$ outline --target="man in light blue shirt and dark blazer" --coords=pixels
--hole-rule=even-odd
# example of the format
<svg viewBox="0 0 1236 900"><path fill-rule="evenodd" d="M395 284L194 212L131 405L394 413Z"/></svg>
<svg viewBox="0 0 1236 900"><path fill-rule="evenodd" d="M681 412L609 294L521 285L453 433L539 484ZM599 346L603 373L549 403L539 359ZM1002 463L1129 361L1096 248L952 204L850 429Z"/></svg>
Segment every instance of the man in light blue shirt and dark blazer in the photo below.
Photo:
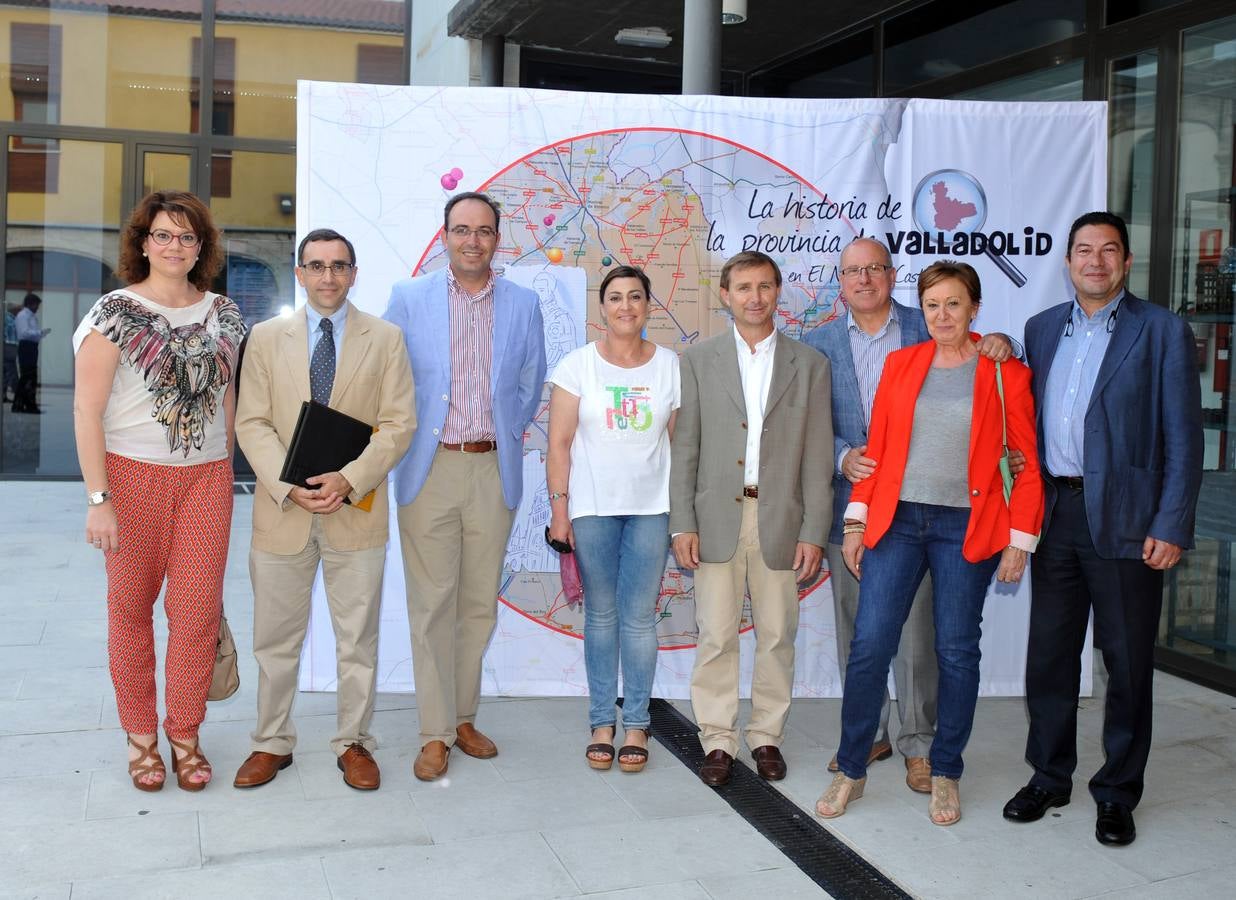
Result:
<svg viewBox="0 0 1236 900"><path fill-rule="evenodd" d="M1035 771L1031 779L1004 807L1004 818L1018 822L1037 821L1048 809L1069 803L1076 760L1076 729L1081 653L1091 610L1094 616L1094 642L1103 655L1108 677L1103 734L1105 761L1088 785L1097 804L1096 839L1107 845L1129 844L1136 836L1132 812L1141 798L1151 740L1153 653L1160 617L1164 574L1193 543L1195 512L1203 472L1200 391L1194 337L1186 322L1165 308L1135 298L1124 286L1132 261L1125 222L1110 212L1092 212L1077 219L1070 230L1066 261L1076 298L1031 317L1025 328L1027 356L1033 370L1046 505L1042 539L1032 561L1032 598L1025 687L1030 722L1026 758Z"/></svg>
<svg viewBox="0 0 1236 900"><path fill-rule="evenodd" d="M480 692L482 658L496 621L497 599L507 543L522 491L523 436L540 403L546 370L542 317L537 293L497 277L490 267L499 242L500 207L486 194L470 192L455 195L446 203L442 236L449 263L446 269L395 284L384 318L402 328L413 373L418 426L409 451L393 472L406 584L421 746L412 771L422 781L444 776L451 747L480 759L497 755L497 745L474 727Z"/></svg>
<svg viewBox="0 0 1236 900"><path fill-rule="evenodd" d="M837 656L840 675L843 682L857 613L859 586L842 559L842 526L853 485L873 473L877 461L865 456L868 426L876 389L889 353L930 339L921 310L894 303L892 295L897 276L888 248L875 238L858 237L843 250L840 260L841 293L848 310L806 335L803 341L831 359L831 410L834 432L833 515L827 550L834 604ZM931 600L931 580L926 576L915 597L892 665L900 726L896 745L905 760L907 785L916 792L931 792L931 769L927 756L936 730L937 670ZM887 730L891 701L886 698L869 762L886 759L893 753ZM980 351L995 359L1008 359L1012 344L1005 335L993 334L980 341ZM829 771L838 771L835 755L828 765Z"/></svg>

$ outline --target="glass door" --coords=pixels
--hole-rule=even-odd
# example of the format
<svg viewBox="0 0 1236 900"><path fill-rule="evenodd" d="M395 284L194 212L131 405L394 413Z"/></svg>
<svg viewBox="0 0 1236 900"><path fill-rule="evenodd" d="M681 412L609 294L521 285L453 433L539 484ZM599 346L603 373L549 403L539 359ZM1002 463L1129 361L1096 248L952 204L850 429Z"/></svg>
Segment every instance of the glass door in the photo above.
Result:
<svg viewBox="0 0 1236 900"><path fill-rule="evenodd" d="M8 174L3 231L4 240L5 398L21 388L23 401L4 404L0 414L0 473L73 476L77 471L72 424L73 351L70 339L79 321L101 293L114 287L123 210L122 193L124 146L118 142L61 139L40 142L11 132L3 141L4 165ZM20 315L23 334L44 334L38 342L16 340Z"/></svg>
<svg viewBox="0 0 1236 900"><path fill-rule="evenodd" d="M1236 684L1236 616L1233 607L1236 584L1236 413L1232 403L1236 377L1232 367L1233 333L1236 329L1236 16L1182 33L1181 67L1172 267L1171 308L1189 320L1195 336L1202 397L1204 433L1203 481L1195 535L1196 546L1169 575L1160 646L1172 652L1174 663L1215 683Z"/></svg>

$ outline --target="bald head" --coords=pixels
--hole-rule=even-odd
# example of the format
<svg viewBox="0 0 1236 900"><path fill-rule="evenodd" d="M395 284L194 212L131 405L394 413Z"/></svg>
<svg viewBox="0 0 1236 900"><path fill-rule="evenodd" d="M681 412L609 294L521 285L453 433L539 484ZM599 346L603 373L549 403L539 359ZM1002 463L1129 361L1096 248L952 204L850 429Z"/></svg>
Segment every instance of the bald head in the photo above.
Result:
<svg viewBox="0 0 1236 900"><path fill-rule="evenodd" d="M865 262L851 262L850 258L858 255L860 251L867 251L861 254L865 257L873 252L879 255L878 260L886 265L892 265L891 254L886 246L877 239L869 237L860 237L852 241L842 252L840 259L840 266L844 269L847 265L866 264Z"/></svg>
<svg viewBox="0 0 1236 900"><path fill-rule="evenodd" d="M877 318L886 317L892 301L892 293L896 278L896 271L892 266L891 256L886 246L878 240L864 237L854 240L841 252L840 273L842 294L851 310L856 316Z"/></svg>

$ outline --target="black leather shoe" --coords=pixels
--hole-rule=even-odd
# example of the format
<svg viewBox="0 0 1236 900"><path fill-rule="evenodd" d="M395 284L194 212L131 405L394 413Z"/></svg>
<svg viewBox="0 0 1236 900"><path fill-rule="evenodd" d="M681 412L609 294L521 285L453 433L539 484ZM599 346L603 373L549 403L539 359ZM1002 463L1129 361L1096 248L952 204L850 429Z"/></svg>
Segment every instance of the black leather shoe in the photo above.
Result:
<svg viewBox="0 0 1236 900"><path fill-rule="evenodd" d="M784 779L787 773L787 767L783 757L778 747L771 745L764 745L753 750L752 755L756 764L757 774L762 778L769 781L775 781Z"/></svg>
<svg viewBox="0 0 1236 900"><path fill-rule="evenodd" d="M701 780L709 786L720 786L726 784L730 780L733 761L733 757L725 751L718 749L707 754L699 773Z"/></svg>
<svg viewBox="0 0 1236 900"><path fill-rule="evenodd" d="M1106 845L1126 845L1132 843L1137 836L1132 811L1127 805L1115 802L1099 802L1096 823L1096 837L1099 842Z"/></svg>
<svg viewBox="0 0 1236 900"><path fill-rule="evenodd" d="M1023 787L1017 793L1003 808L1003 817L1010 821L1026 823L1036 821L1042 818L1049 808L1066 806L1070 801L1070 794L1056 794L1032 784Z"/></svg>

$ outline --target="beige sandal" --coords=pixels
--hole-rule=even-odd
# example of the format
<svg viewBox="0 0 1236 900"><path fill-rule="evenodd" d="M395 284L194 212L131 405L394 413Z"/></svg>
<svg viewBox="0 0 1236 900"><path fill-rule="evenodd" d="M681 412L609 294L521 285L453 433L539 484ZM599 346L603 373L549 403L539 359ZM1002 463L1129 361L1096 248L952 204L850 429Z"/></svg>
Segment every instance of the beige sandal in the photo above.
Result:
<svg viewBox="0 0 1236 900"><path fill-rule="evenodd" d="M156 792L162 789L166 780L166 769L158 750L157 734L148 747L133 740L132 735L126 735L128 745L139 751L140 755L128 763L128 772L136 789L146 792ZM154 774L164 776L157 781L142 780Z"/></svg>
<svg viewBox="0 0 1236 900"><path fill-rule="evenodd" d="M931 798L929 804L929 813L932 823L941 826L951 826L961 819L961 811L958 780L941 776L931 776Z"/></svg>
<svg viewBox="0 0 1236 900"><path fill-rule="evenodd" d="M212 767L200 750L197 740L190 744L172 739L169 734L168 739L171 746L172 767L175 772L179 788L193 792L202 791L209 782L209 777L204 780L192 780L191 776L198 773L204 773L208 776L212 775ZM179 757L177 751L184 755Z"/></svg>
<svg viewBox="0 0 1236 900"><path fill-rule="evenodd" d="M815 808L816 814L822 818L831 819L843 815L846 810L848 803L860 799L863 795L866 781L866 777L855 780L839 772L834 776L830 785L817 801Z"/></svg>

